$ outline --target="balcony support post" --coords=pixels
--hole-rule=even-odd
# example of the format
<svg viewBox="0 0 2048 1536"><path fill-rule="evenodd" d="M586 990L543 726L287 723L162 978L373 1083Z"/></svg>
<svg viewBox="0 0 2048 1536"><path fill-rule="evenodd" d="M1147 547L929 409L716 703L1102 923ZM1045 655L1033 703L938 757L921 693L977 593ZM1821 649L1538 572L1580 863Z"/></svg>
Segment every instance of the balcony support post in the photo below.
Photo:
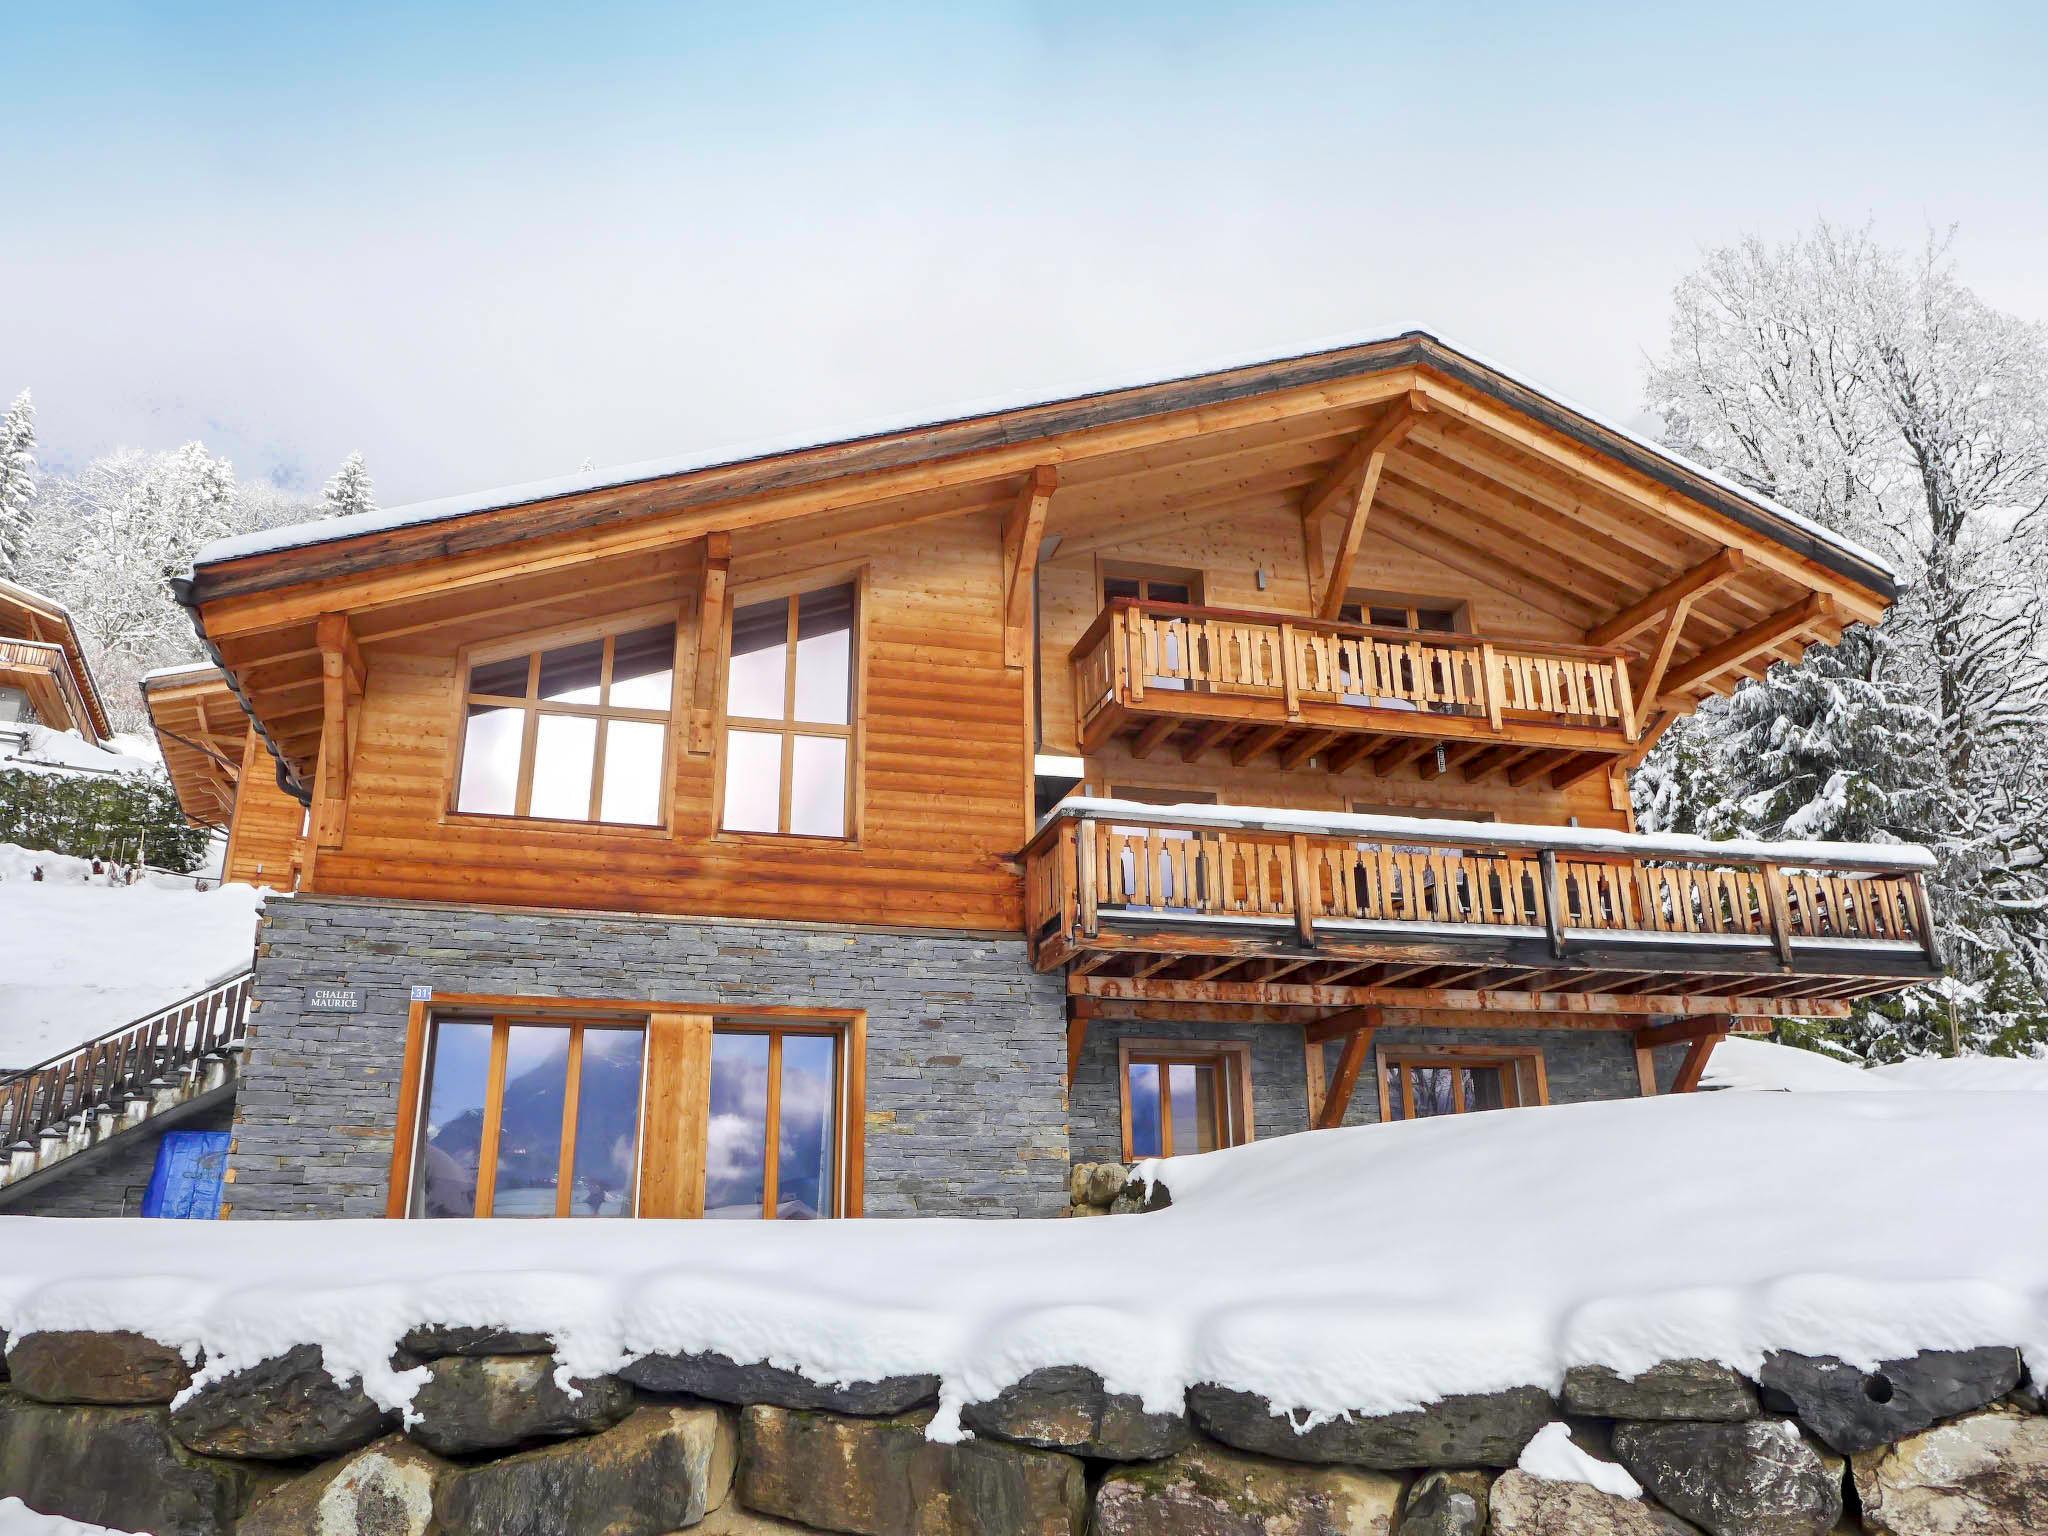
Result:
<svg viewBox="0 0 2048 1536"><path fill-rule="evenodd" d="M1503 731L1502 702L1504 683L1499 657L1491 641L1481 645L1481 673L1489 726L1492 732L1497 735Z"/></svg>
<svg viewBox="0 0 2048 1536"><path fill-rule="evenodd" d="M692 682L688 750L692 755L709 755L715 743L715 694L719 657L724 641L727 584L731 558L731 535L725 531L713 531L705 536L701 589L698 598L698 630Z"/></svg>
<svg viewBox="0 0 2048 1536"><path fill-rule="evenodd" d="M1333 1129L1341 1126L1362 1068L1367 1058L1375 1031L1375 1024L1368 1023L1352 1031L1346 1038L1334 1075L1315 1121L1316 1129Z"/></svg>
<svg viewBox="0 0 2048 1536"><path fill-rule="evenodd" d="M1095 823L1084 818L1074 822L1078 922L1082 938L1094 939L1098 934L1099 928L1095 866Z"/></svg>
<svg viewBox="0 0 2048 1536"><path fill-rule="evenodd" d="M1561 960L1565 957L1564 916L1562 891L1557 868L1556 853L1551 849L1539 850L1539 865L1543 895L1545 928L1553 958Z"/></svg>
<svg viewBox="0 0 2048 1536"><path fill-rule="evenodd" d="M1285 712L1290 720L1298 720L1300 716L1300 684L1295 630L1292 624L1284 620L1279 623L1280 659Z"/></svg>
<svg viewBox="0 0 2048 1536"><path fill-rule="evenodd" d="M1765 892L1771 934L1780 963L1789 968L1793 961L1791 924L1784 874L1777 864L1767 864L1760 869L1759 876Z"/></svg>

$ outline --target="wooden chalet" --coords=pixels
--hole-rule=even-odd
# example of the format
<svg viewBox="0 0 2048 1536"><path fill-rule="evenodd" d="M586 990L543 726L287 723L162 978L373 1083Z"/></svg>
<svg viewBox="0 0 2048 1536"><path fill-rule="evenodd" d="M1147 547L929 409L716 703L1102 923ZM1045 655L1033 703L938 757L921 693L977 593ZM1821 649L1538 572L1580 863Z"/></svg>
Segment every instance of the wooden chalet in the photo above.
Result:
<svg viewBox="0 0 2048 1536"><path fill-rule="evenodd" d="M1695 1087L1716 1039L1937 975L1917 849L1724 847L1634 837L1627 776L1673 719L1888 607L1894 579L1875 557L1423 333L1380 341L748 458L653 467L260 534L205 550L180 590L216 669L153 683L148 700L191 815L228 818L244 854L306 812L295 901L270 904L244 1081L270 1088L237 1116L237 1214L1049 1214L1063 1207L1066 1166L1340 1124Z"/></svg>
<svg viewBox="0 0 2048 1536"><path fill-rule="evenodd" d="M68 612L52 599L8 581L0 579L0 726L29 721L59 731L75 731L88 743L101 746L113 732Z"/></svg>

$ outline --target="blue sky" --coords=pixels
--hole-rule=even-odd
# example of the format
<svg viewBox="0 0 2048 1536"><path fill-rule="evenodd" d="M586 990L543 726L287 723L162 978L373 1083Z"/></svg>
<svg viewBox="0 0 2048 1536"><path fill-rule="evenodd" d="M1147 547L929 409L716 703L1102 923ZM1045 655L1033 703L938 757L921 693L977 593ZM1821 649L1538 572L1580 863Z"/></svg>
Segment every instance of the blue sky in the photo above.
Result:
<svg viewBox="0 0 2048 1536"><path fill-rule="evenodd" d="M1615 416L1636 415L1642 357L1661 343L1671 287L1705 248L1751 231L1778 238L1824 215L1907 242L1954 222L1965 276L1994 304L2048 318L2048 21L2034 4L1859 5L983 6L348 5L78 4L12 7L0 24L0 398L33 385L51 459L202 437L245 473L316 485L350 448L363 449L386 504L731 443L1156 371L1404 323L1427 325Z"/></svg>

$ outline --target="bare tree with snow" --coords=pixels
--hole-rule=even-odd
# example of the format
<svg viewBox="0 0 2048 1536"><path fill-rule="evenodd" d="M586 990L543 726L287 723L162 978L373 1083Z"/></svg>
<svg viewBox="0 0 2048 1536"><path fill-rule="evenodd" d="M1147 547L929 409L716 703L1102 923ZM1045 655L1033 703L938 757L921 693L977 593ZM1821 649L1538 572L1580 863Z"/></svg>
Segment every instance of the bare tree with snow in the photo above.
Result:
<svg viewBox="0 0 2048 1536"><path fill-rule="evenodd" d="M1645 777L1644 807L1656 821L1689 814L1705 831L1861 832L1932 843L1941 859L1944 939L1963 994L2031 995L2020 1005L2048 1021L2048 873L2041 856L2048 804L2040 773L2048 731L2048 327L1993 310L1958 280L1945 238L1909 255L1827 224L1775 248L1755 239L1715 251L1678 287L1669 353L1650 368L1647 395L1671 443L1786 504L1887 553L1902 573L1900 601L1878 636L1844 645L1839 657L1791 679L1786 670L1675 734ZM1678 778L1723 802L1678 811ZM1978 1018L1967 1032L1981 1041L1997 1021Z"/></svg>
<svg viewBox="0 0 2048 1536"><path fill-rule="evenodd" d="M25 555L31 511L37 492L34 413L30 392L24 388L0 419L0 578L15 578Z"/></svg>
<svg viewBox="0 0 2048 1536"><path fill-rule="evenodd" d="M373 487L362 453L358 450L350 453L335 474L326 484L322 491L323 516L338 517L377 510Z"/></svg>

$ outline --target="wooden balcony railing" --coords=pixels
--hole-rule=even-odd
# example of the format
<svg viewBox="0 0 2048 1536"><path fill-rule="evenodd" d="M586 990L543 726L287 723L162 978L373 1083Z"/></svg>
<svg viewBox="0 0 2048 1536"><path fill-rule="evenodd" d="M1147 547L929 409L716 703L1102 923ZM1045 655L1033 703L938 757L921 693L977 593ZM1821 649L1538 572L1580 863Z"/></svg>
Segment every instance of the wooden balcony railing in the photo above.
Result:
<svg viewBox="0 0 2048 1536"><path fill-rule="evenodd" d="M1469 940L1508 970L1613 963L1622 952L1638 972L1714 970L1714 950L1742 956L1736 970L1792 968L1833 975L1878 974L1924 979L1937 971L1920 854L1821 844L1798 850L1798 863L1746 853L1689 854L1621 834L1593 839L1563 828L1553 840L1531 829L1443 831L1443 824L1365 817L1385 831L1313 830L1261 822L1258 810L1196 816L1085 802L1054 814L1027 849L1027 926L1045 968L1085 951L1134 943L1151 954L1227 952L1356 955L1386 953L1389 942L1413 959L1416 939L1442 944L1448 957Z"/></svg>
<svg viewBox="0 0 2048 1536"><path fill-rule="evenodd" d="M1079 740L1084 753L1097 750L1126 726L1165 733L1161 721L1181 715L1195 724L1238 721L1246 733L1265 733L1285 758L1287 728L1328 736L1355 733L1494 741L1580 752L1621 752L1638 737L1624 653L1616 649L1377 627L1279 615L1119 598L1103 611L1071 652Z"/></svg>
<svg viewBox="0 0 2048 1536"><path fill-rule="evenodd" d="M124 1100L144 1100L208 1056L240 1043L245 1033L253 973L245 972L172 1003L94 1040L0 1080L0 1158L13 1150L33 1150L33 1139L79 1115L122 1108Z"/></svg>

